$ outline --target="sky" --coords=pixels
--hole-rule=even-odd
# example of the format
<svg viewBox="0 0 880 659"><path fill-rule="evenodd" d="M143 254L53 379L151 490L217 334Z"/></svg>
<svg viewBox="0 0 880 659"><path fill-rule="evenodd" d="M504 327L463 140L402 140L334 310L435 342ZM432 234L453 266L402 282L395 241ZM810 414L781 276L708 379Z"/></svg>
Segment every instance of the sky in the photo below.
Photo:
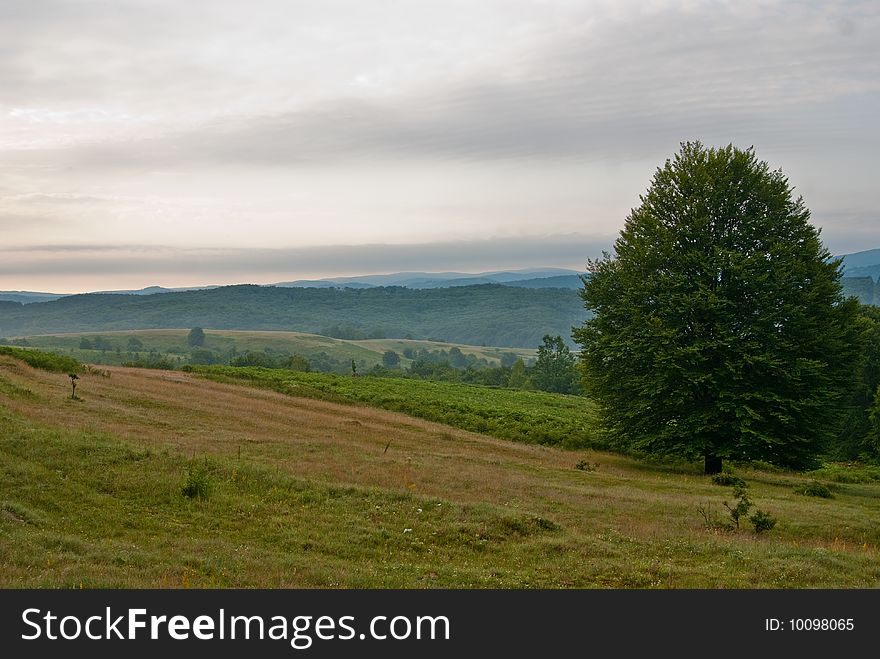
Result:
<svg viewBox="0 0 880 659"><path fill-rule="evenodd" d="M758 157L785 172L835 255L880 247L880 213L875 202L880 146L880 3L867 1L451 0L3 0L0 4L0 290L45 290L58 292L275 281L412 270L468 272L546 266L579 269L610 246L658 167L689 139L712 145L754 146Z"/></svg>

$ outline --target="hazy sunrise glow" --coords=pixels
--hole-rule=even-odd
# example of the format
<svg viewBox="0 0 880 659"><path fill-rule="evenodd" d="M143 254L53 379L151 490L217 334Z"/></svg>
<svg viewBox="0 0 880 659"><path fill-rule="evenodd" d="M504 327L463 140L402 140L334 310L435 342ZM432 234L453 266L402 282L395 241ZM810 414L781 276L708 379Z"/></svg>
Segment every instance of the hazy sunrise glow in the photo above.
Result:
<svg viewBox="0 0 880 659"><path fill-rule="evenodd" d="M756 147L758 155L789 175L835 254L880 247L875 197L880 107L880 9L875 2L564 1L316 1L7 0L0 10L0 289L70 292L101 289L281 281L299 278L415 269L476 271L535 266L579 267L609 246L658 165L686 140Z"/></svg>

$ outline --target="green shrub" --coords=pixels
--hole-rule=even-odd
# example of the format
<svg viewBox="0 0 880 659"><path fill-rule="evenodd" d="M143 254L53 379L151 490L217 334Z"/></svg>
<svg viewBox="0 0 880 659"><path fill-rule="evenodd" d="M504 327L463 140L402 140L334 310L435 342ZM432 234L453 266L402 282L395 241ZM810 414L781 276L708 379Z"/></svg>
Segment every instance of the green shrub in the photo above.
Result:
<svg viewBox="0 0 880 659"><path fill-rule="evenodd" d="M752 523L755 529L755 532L759 534L763 532L768 531L775 527L777 520L767 512L758 509L749 519Z"/></svg>
<svg viewBox="0 0 880 659"><path fill-rule="evenodd" d="M732 521L737 529L739 529L740 520L748 511L753 505L749 497L748 490L744 483L741 485L735 485L733 494L736 499L735 503L731 505L726 502L723 504L728 510Z"/></svg>
<svg viewBox="0 0 880 659"><path fill-rule="evenodd" d="M146 357L122 362L122 366L132 368L140 368L164 370L173 370L175 366L166 356L161 356L155 353L149 353Z"/></svg>
<svg viewBox="0 0 880 659"><path fill-rule="evenodd" d="M590 462L585 459L581 459L576 465L575 468L579 470L590 472L594 471L599 467L598 463L594 463Z"/></svg>
<svg viewBox="0 0 880 659"><path fill-rule="evenodd" d="M819 469L811 472L807 475L839 483L855 484L880 481L880 466L855 463L833 463L825 465Z"/></svg>
<svg viewBox="0 0 880 659"><path fill-rule="evenodd" d="M54 372L80 373L83 372L83 366L77 361L70 357L49 352L31 349L25 349L8 346L0 346L0 355L6 355L23 361L34 368Z"/></svg>
<svg viewBox="0 0 880 659"><path fill-rule="evenodd" d="M726 473L721 473L713 476L712 478L712 482L717 485L723 486L742 487L746 487L746 482L741 478L732 474Z"/></svg>
<svg viewBox="0 0 880 659"><path fill-rule="evenodd" d="M194 461L189 464L186 478L182 486L181 491L182 495L191 499L200 499L205 500L209 498L213 488L213 484L207 460L203 461Z"/></svg>
<svg viewBox="0 0 880 659"><path fill-rule="evenodd" d="M795 488L795 493L807 496L826 498L833 498L833 495L830 489L827 485L816 480L814 480L809 483L799 488Z"/></svg>

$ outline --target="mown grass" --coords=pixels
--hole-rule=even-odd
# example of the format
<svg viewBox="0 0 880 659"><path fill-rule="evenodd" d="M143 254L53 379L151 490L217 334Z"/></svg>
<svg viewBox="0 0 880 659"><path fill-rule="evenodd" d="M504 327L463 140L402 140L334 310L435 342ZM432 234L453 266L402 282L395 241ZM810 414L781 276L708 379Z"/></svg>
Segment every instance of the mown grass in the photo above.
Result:
<svg viewBox="0 0 880 659"><path fill-rule="evenodd" d="M65 375L39 371L0 356L0 381L22 395L0 398L0 587L487 587L732 588L877 587L880 583L880 483L836 483L833 500L805 497L793 491L816 476L740 467L756 505L780 521L768 534L707 528L697 509L708 504L720 511L732 492L713 483L694 466L653 464L597 451L570 451L503 441L367 407L289 397L264 389L219 383L183 374L134 369L110 369L110 378L88 373L81 378L82 400L69 400ZM184 490L194 465L204 466L207 497L187 497ZM592 471L575 468L581 460L589 461Z"/></svg>
<svg viewBox="0 0 880 659"><path fill-rule="evenodd" d="M504 439L527 443L558 446L571 449L603 446L594 421L594 405L584 397L453 383L393 378L339 376L332 374L305 373L266 368L210 366L192 368L200 375L222 381L237 381L268 388L285 394L338 402L361 403Z"/></svg>

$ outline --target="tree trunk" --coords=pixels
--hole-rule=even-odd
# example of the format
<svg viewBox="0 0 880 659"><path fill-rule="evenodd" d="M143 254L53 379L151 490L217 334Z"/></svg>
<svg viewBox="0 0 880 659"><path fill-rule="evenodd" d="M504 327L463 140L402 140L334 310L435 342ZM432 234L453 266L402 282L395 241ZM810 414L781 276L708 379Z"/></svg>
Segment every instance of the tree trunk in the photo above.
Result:
<svg viewBox="0 0 880 659"><path fill-rule="evenodd" d="M722 458L711 453L705 453L705 474L709 475L721 473L722 469Z"/></svg>

